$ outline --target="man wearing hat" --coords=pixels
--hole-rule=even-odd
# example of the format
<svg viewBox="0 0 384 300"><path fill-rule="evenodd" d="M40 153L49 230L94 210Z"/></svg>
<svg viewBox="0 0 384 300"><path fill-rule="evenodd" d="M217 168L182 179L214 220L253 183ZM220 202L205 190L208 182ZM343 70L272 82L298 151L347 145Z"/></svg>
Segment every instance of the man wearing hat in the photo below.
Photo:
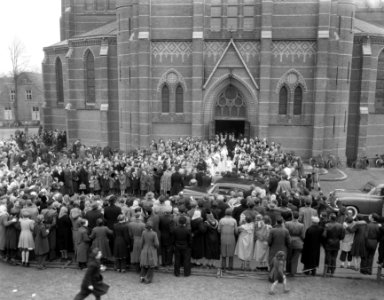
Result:
<svg viewBox="0 0 384 300"><path fill-rule="evenodd" d="M320 219L316 216L312 216L311 220L313 224L306 230L304 240L303 248L302 252L301 261L304 265L304 273L307 275L312 274L314 277L316 274L316 269L319 265L320 254L320 250L323 238L322 236L323 232L323 228L319 225Z"/></svg>

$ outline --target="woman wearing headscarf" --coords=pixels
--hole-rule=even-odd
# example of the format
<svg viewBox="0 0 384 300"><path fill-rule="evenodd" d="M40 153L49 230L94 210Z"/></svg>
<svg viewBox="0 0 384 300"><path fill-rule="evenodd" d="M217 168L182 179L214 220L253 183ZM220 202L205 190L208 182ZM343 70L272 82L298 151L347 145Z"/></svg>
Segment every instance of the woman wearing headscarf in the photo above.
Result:
<svg viewBox="0 0 384 300"><path fill-rule="evenodd" d="M44 262L45 264L46 257L49 252L49 243L48 238L49 230L44 223L44 216L42 215L38 215L36 220L36 224L34 228L35 244L35 254L37 259L38 265L38 269L44 269L46 268Z"/></svg>
<svg viewBox="0 0 384 300"><path fill-rule="evenodd" d="M206 226L201 215L201 211L196 209L193 214L191 221L192 243L192 251L191 255L192 257L192 261L196 266L200 266L201 265L201 261L204 257L204 250L205 246L204 239L204 235L206 231Z"/></svg>
<svg viewBox="0 0 384 300"><path fill-rule="evenodd" d="M21 248L22 265L28 267L29 267L29 252L33 250L35 247L34 239L32 234L35 223L34 221L30 219L29 215L24 214L20 220L20 224L21 232L19 238L18 248Z"/></svg>
<svg viewBox="0 0 384 300"><path fill-rule="evenodd" d="M61 261L68 260L68 252L70 252L73 247L72 238L72 223L68 215L68 211L67 207L63 206L60 209L59 215L57 221L57 247L61 254Z"/></svg>
<svg viewBox="0 0 384 300"><path fill-rule="evenodd" d="M215 268L215 261L220 260L220 236L218 230L218 222L214 216L214 215L209 209L206 213L207 220L205 221L206 231L204 237L205 243L204 241L205 249L205 257L207 260L207 264L208 268Z"/></svg>
<svg viewBox="0 0 384 300"><path fill-rule="evenodd" d="M268 238L271 227L271 222L269 216L263 216L259 214L256 216L255 229L255 238L256 240L254 250L254 257L253 257L256 261L256 269L268 269L268 263L269 251Z"/></svg>
<svg viewBox="0 0 384 300"><path fill-rule="evenodd" d="M148 221L145 226L145 229L142 234L142 248L140 256L140 265L141 269L140 276L140 281L147 284L151 283L153 278L154 268L157 267L158 263L157 249L159 248L159 241L156 232L152 230L152 222Z"/></svg>

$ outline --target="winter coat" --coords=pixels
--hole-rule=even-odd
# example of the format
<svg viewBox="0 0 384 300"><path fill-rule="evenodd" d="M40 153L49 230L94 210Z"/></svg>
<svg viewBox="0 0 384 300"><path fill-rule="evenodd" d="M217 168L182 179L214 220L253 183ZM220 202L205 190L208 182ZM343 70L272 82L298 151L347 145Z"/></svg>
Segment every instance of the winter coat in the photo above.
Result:
<svg viewBox="0 0 384 300"><path fill-rule="evenodd" d="M42 255L44 255L48 253L50 249L49 248L48 234L49 232L45 225L43 224L38 224L34 227L35 245L35 253L37 256Z"/></svg>

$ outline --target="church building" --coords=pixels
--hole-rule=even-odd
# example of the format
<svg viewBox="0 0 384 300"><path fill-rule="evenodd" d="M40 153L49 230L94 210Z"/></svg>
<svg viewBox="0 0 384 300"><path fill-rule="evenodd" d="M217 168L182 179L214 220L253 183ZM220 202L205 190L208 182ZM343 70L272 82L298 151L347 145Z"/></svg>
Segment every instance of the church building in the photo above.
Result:
<svg viewBox="0 0 384 300"><path fill-rule="evenodd" d="M345 160L354 160L358 155L384 153L384 9L379 5L375 9L363 4L357 5L354 0L62 0L61 41L44 49L43 73L45 94L44 125L47 129L66 129L69 142L79 139L86 145L107 145L124 150L148 146L151 140L185 137L189 136L209 138L220 132L231 132L248 137L256 136L280 143L286 151L292 151L305 157L331 153Z"/></svg>

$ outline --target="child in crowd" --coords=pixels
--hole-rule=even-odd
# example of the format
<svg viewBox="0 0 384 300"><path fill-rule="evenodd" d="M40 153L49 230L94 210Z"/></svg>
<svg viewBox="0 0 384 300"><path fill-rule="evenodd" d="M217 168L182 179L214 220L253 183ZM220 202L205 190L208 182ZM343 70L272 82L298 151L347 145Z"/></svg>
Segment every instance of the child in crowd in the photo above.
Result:
<svg viewBox="0 0 384 300"><path fill-rule="evenodd" d="M269 281L273 283L272 284L269 292L271 295L275 294L275 288L278 283L283 283L284 287L284 293L288 293L289 289L287 288L287 284L286 277L284 273L284 267L286 263L285 253L283 251L279 251L275 256L273 259L271 269L269 276Z"/></svg>

